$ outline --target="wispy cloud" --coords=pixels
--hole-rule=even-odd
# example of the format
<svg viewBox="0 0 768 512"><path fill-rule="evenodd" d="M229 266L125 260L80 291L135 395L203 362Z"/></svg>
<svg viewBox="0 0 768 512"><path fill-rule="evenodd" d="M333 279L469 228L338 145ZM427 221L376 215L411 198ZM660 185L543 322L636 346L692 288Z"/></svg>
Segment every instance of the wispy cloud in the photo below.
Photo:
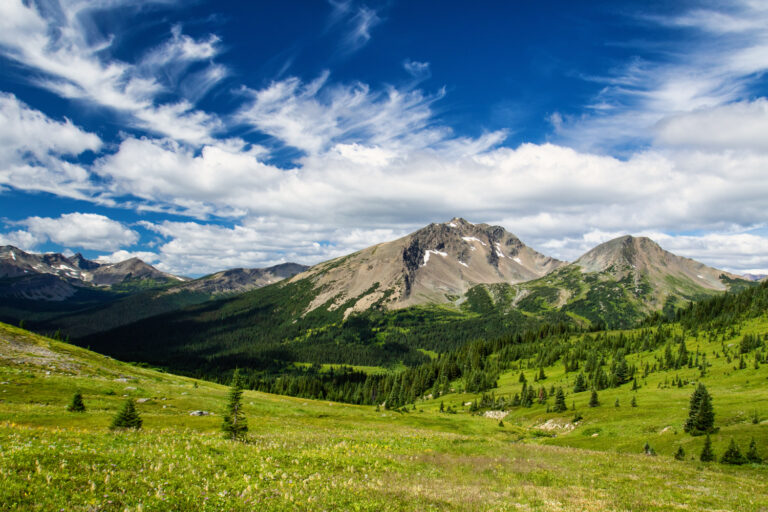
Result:
<svg viewBox="0 0 768 512"><path fill-rule="evenodd" d="M374 145L420 144L427 145L443 138L445 129L429 129L432 122L431 105L443 96L443 90L434 95L428 95L419 90L403 91L391 86L378 91L371 90L369 85L358 82L349 85L329 84L330 73L326 72L312 81L305 84L295 77L275 82L260 90L245 90L252 100L235 115L238 120L287 144L311 154L327 151L332 145L342 142L364 142Z"/></svg>
<svg viewBox="0 0 768 512"><path fill-rule="evenodd" d="M210 141L212 133L222 127L216 116L195 109L193 102L228 74L223 66L210 63L206 69L191 74L187 72L191 63L209 60L216 56L218 39L214 36L198 41L182 34L179 27L172 28L170 39L137 62L131 63L101 57L113 42L112 38L93 32L90 21L93 14L102 10L127 5L136 6L155 2L150 0L143 2L115 1L99 4L70 1L55 2L43 8L34 3L24 3L20 0L0 1L0 53L37 73L28 74L33 82L64 97L90 102L128 115L129 122L138 128L192 142ZM159 95L187 91L189 97L169 102L158 102Z"/></svg>
<svg viewBox="0 0 768 512"><path fill-rule="evenodd" d="M656 60L636 58L610 76L588 78L605 85L583 113L562 116L563 122L556 127L557 141L585 150L609 151L621 147L650 144L657 133L657 125L669 116L678 116L720 107L746 98L768 68L768 9L764 3L744 0L728 3L719 9L695 10L667 18L643 16L641 21L689 32L685 42L668 42L663 56Z"/></svg>
<svg viewBox="0 0 768 512"><path fill-rule="evenodd" d="M341 53L350 54L360 49L368 43L371 38L371 30L383 21L378 10L365 5L358 5L352 0L340 1L328 0L332 7L329 23L331 27L341 27L343 32L342 41L340 48Z"/></svg>

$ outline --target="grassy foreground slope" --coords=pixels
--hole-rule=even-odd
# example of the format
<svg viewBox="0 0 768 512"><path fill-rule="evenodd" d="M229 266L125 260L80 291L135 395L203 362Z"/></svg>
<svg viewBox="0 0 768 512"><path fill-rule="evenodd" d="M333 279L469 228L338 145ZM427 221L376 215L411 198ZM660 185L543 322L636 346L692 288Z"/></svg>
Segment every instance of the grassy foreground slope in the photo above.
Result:
<svg viewBox="0 0 768 512"><path fill-rule="evenodd" d="M88 351L0 324L0 493L0 510L613 510L761 510L768 506L768 470L763 466L733 467L602 450L543 445L531 430L468 414L441 414L435 411L436 401L420 403L425 412L376 411L372 408L245 392L245 405L251 431L246 444L222 440L218 429L226 395L226 387L124 364ZM107 426L126 395L138 399L145 429L135 433L109 433ZM87 413L66 413L65 407L75 390L83 391ZM211 411L215 415L189 416L192 410Z"/></svg>

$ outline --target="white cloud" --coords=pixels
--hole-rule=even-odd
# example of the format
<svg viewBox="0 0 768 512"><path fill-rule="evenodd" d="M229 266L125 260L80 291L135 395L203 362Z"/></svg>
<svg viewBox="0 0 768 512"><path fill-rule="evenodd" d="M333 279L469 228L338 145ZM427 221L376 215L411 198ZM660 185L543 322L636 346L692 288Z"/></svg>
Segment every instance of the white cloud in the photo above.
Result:
<svg viewBox="0 0 768 512"><path fill-rule="evenodd" d="M427 78L431 75L430 66L429 62L422 62L406 59L403 64L404 69L412 76L418 81L423 80Z"/></svg>
<svg viewBox="0 0 768 512"><path fill-rule="evenodd" d="M24 226L28 234L40 243L48 240L69 248L78 248L98 250L116 250L123 246L130 246L137 242L139 238L138 233L107 217L98 214L78 213L68 213L57 218L43 217L30 217L17 223Z"/></svg>
<svg viewBox="0 0 768 512"><path fill-rule="evenodd" d="M13 95L0 92L0 183L22 190L50 192L62 196L85 199L96 192L89 180L89 174L82 166L65 161L61 157L78 155L86 151L98 151L102 144L98 136L86 132L75 126L67 119L60 121L53 120L41 112L30 108Z"/></svg>
<svg viewBox="0 0 768 512"><path fill-rule="evenodd" d="M670 116L661 121L657 129L656 138L659 143L669 146L682 146L698 148L711 151L722 150L749 150L763 152L768 152L768 99L759 98L753 101L738 102L711 108L694 110L690 112Z"/></svg>
<svg viewBox="0 0 768 512"><path fill-rule="evenodd" d="M198 41L181 34L179 27L174 27L170 39L134 64L100 57L113 43L113 37L95 32L96 23L91 23L93 13L125 6L135 7L158 2L150 0L138 2L118 0L102 3L67 1L56 2L44 9L20 0L6 0L0 3L0 53L37 73L28 75L31 80L63 97L87 101L128 114L130 122L136 127L189 142L201 142L211 139L211 134L222 127L221 121L210 114L195 109L191 102L184 98L157 104L159 95L188 90L192 99L199 99L206 91L227 74L222 66L211 63L205 72L187 73L191 63L210 59L216 55L218 39L213 36Z"/></svg>
<svg viewBox="0 0 768 512"><path fill-rule="evenodd" d="M377 10L364 5L354 6L352 0L340 1L328 0L332 7L332 11L329 20L329 25L332 27L337 25L342 26L345 32L343 36L340 51L346 54L352 53L365 46L371 38L371 29L383 21Z"/></svg>
<svg viewBox="0 0 768 512"><path fill-rule="evenodd" d="M155 232L167 240L158 247L159 268L167 272L189 275L198 275L212 273L226 268L247 267L265 267L286 262L315 263L347 254L349 251L363 248L379 242L401 236L405 232L389 229L339 229L320 223L289 221L279 218L260 217L247 219L241 224L230 227L192 222L181 222L143 223L144 227Z"/></svg>
<svg viewBox="0 0 768 512"><path fill-rule="evenodd" d="M654 126L670 127L664 120L670 116L684 116L691 111L714 109L747 98L768 69L768 10L763 3L744 0L725 3L716 9L701 9L684 12L676 17L665 18L643 15L642 20L687 30L686 42L672 41L665 43L664 56L655 61L636 58L611 76L589 78L605 85L583 114L566 116L558 131L558 141L585 150L609 150L629 144L647 143L654 138ZM699 135L706 139L708 135L702 127L693 126L692 138ZM661 137L671 135L663 131Z"/></svg>
<svg viewBox="0 0 768 512"><path fill-rule="evenodd" d="M328 85L329 73L325 72L313 81L305 84L295 77L273 83L261 90L246 90L252 101L244 106L236 115L237 119L264 133L271 135L285 144L312 154L327 151L334 143L364 141L370 145L427 145L441 139L447 134L445 130L429 129L432 113L430 107L432 103L442 97L443 93L431 96L418 90L402 91L390 86L381 91L372 91L368 85L359 82L349 85Z"/></svg>
<svg viewBox="0 0 768 512"><path fill-rule="evenodd" d="M133 258L138 258L146 263L151 264L155 263L159 258L158 254L146 251L133 251L119 250L110 254L98 256L95 260L100 263L118 263Z"/></svg>

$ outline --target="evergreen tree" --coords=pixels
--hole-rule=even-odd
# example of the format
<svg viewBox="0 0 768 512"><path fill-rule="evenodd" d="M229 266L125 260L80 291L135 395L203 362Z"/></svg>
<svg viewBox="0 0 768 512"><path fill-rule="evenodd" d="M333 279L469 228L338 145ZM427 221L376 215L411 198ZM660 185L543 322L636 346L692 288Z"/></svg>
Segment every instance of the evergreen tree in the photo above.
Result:
<svg viewBox="0 0 768 512"><path fill-rule="evenodd" d="M762 458L759 454L757 450L757 446L754 438L752 438L749 447L746 457L747 460L752 463L762 463Z"/></svg>
<svg viewBox="0 0 768 512"><path fill-rule="evenodd" d="M110 427L111 430L120 429L132 429L137 430L141 428L143 421L140 417L136 409L133 399L128 398L125 402L121 410L115 416Z"/></svg>
<svg viewBox="0 0 768 512"><path fill-rule="evenodd" d="M81 391L77 391L73 396L71 402L67 407L67 411L72 412L85 412L86 410L82 397Z"/></svg>
<svg viewBox="0 0 768 512"><path fill-rule="evenodd" d="M715 460L715 456L712 447L711 440L709 434L707 434L705 439L705 443L700 456L700 460L703 462L710 462Z"/></svg>
<svg viewBox="0 0 768 512"><path fill-rule="evenodd" d="M589 407L596 407L600 405L598 397L597 391L593 389L591 395L589 402Z"/></svg>
<svg viewBox="0 0 768 512"><path fill-rule="evenodd" d="M614 405L617 409L618 408L620 407L620 403L618 398L616 398Z"/></svg>
<svg viewBox="0 0 768 512"><path fill-rule="evenodd" d="M504 425L503 420L500 419L498 426L500 427L504 427Z"/></svg>
<svg viewBox="0 0 768 512"><path fill-rule="evenodd" d="M248 429L247 424L242 405L242 399L243 389L239 369L235 369L228 397L227 409L224 416L222 426L222 430L227 438L234 440L244 439Z"/></svg>
<svg viewBox="0 0 768 512"><path fill-rule="evenodd" d="M565 400L565 396L564 392L562 388L558 388L556 395L554 407L554 412L559 413L567 411L567 406Z"/></svg>
<svg viewBox="0 0 768 512"><path fill-rule="evenodd" d="M631 402L631 407L637 407L637 403L636 398L637 397L633 396Z"/></svg>
<svg viewBox="0 0 768 512"><path fill-rule="evenodd" d="M681 461L685 459L685 451L683 447L679 445L678 449L674 455L675 460L677 460Z"/></svg>
<svg viewBox="0 0 768 512"><path fill-rule="evenodd" d="M579 373L576 377L574 385L574 393L582 392L587 390L587 384L586 379L583 373Z"/></svg>
<svg viewBox="0 0 768 512"><path fill-rule="evenodd" d="M444 413L445 411L444 403L442 400L440 403L439 413Z"/></svg>
<svg viewBox="0 0 768 512"><path fill-rule="evenodd" d="M546 378L546 376L543 367L540 367L539 373L538 376L538 380L545 380Z"/></svg>
<svg viewBox="0 0 768 512"><path fill-rule="evenodd" d="M691 396L689 407L689 416L684 426L684 431L693 435L700 435L706 433L710 433L714 431L714 412L712 406L711 397L703 384L700 384Z"/></svg>
<svg viewBox="0 0 768 512"><path fill-rule="evenodd" d="M721 463L727 464L740 465L744 464L748 461L741 452L738 446L733 438L731 438L731 441L727 449L724 453L720 460Z"/></svg>

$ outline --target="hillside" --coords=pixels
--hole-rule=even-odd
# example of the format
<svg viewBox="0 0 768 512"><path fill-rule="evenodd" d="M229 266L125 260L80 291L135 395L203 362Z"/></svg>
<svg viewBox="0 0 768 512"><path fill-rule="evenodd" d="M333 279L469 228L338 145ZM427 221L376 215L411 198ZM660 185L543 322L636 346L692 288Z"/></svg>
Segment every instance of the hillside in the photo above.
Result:
<svg viewBox="0 0 768 512"><path fill-rule="evenodd" d="M512 297L511 305L523 311L535 314L554 310L569 314L576 320L586 320L593 324L614 327L628 327L657 311L669 314L691 301L728 291L737 291L755 284L725 271L712 268L694 260L678 256L666 251L650 239L642 237L623 236L600 245L584 254L574 262L560 268L543 278L511 287L506 293ZM498 302L499 291L489 290L491 296Z"/></svg>
<svg viewBox="0 0 768 512"><path fill-rule="evenodd" d="M20 321L37 331L51 333L59 331L64 336L76 338L111 329L144 319L262 287L292 276L307 269L304 265L286 263L267 268L233 269L190 280L174 280L163 285L148 276L140 260L133 259L95 270L103 281L111 274L113 278L121 273L137 277L137 281L125 280L110 287L74 286L54 275L41 273L25 277L29 289L29 282L36 280L45 281L49 287L62 286L69 290L73 290L72 294L56 301L40 300L30 297L2 296L2 279L0 279L0 320L16 323ZM16 285L10 282L9 289Z"/></svg>
<svg viewBox="0 0 768 512"><path fill-rule="evenodd" d="M689 458L696 457L704 439L683 434L680 428L699 369L685 368L654 371L641 380L640 390L632 391L629 384L600 392L600 407L587 408L588 393L568 393L567 401L584 418L573 423L574 411L551 413L546 410L552 403L502 407L505 422L469 412L473 401L482 405L481 394L454 392L430 399L419 399L404 412L245 391L245 409L250 429L248 444L224 441L218 431L227 389L221 386L136 367L5 325L0 325L0 473L5 483L0 489L0 502L8 510L65 508L69 510L147 510L196 508L202 510L291 510L295 509L424 510L532 509L539 510L637 510L664 511L685 506L697 510L760 510L768 505L768 470L765 465L737 466L672 459L676 448L683 445ZM762 386L768 365L736 371L724 356L710 358L705 382L713 397L719 433L713 437L715 453L722 454L731 436L744 448L749 439L756 436L761 452L768 457L765 430L768 399ZM706 332L686 335L689 351L720 352L746 334L768 332L768 320L763 316L744 323L739 334L711 340ZM125 397L135 398L145 426L137 433L110 433L106 427ZM545 380L533 383L540 369L525 358L519 362L533 387L571 387L574 373L566 374L560 361L543 366ZM504 398L509 405L520 388L518 362L502 373L492 399ZM87 413L67 413L65 407L75 390L83 392ZM634 367L664 356L662 347L627 358ZM652 458L642 453L647 441L658 455ZM759 424L751 423L753 409L762 417ZM678 377L688 383L683 387L669 385ZM628 407L632 396L636 397L638 408ZM463 387L463 380L455 380L449 387ZM194 411L213 413L201 416L189 415ZM440 406L458 413L440 413Z"/></svg>

